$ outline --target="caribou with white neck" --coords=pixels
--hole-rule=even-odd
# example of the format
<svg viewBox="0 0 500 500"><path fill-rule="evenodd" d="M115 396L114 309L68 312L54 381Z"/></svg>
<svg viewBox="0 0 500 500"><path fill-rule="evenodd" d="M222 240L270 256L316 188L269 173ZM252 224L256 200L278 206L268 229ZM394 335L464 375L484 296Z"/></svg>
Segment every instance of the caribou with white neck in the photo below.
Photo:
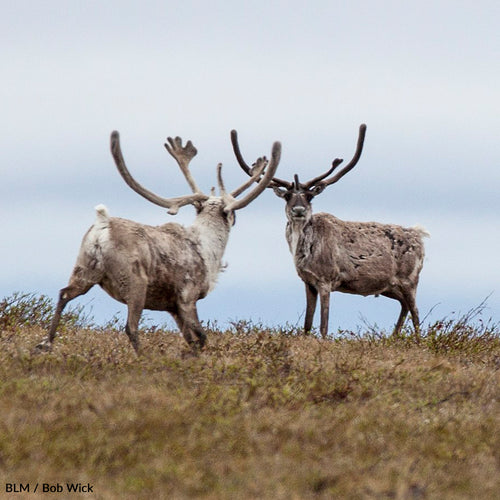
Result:
<svg viewBox="0 0 500 500"><path fill-rule="evenodd" d="M68 286L61 290L53 319L47 336L37 347L42 350L51 349L63 309L69 301L84 294L97 284L115 299L127 305L128 311L125 330L134 349L139 352L138 325L143 309L166 311L172 315L187 343L195 348L202 348L207 337L198 318L196 303L203 298L215 287L230 231L234 223L234 213L248 205L265 189L275 174L280 159L281 147L279 141L273 144L270 161L260 157L255 164L255 172L248 181L230 193L226 192L222 178L220 163L216 168L220 196L203 194L189 171L189 163L198 152L189 140L184 147L180 138L168 138L165 147L178 164L191 189L191 194L173 198L163 198L145 188L134 179L125 164L120 146L119 135L116 131L111 134L111 152L119 172L127 184L136 192L154 204L169 209L169 214L175 214L181 206L193 205L197 213L194 223L189 228L173 222L158 226L151 226L120 218L110 217L104 204L96 207L97 219L85 235ZM237 198L256 181L260 181L245 196Z"/></svg>

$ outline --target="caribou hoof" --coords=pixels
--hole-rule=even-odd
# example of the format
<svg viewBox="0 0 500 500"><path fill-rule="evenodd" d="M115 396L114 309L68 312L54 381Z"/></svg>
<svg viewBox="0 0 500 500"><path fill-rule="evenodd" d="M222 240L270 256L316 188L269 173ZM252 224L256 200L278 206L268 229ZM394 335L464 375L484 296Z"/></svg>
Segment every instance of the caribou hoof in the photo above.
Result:
<svg viewBox="0 0 500 500"><path fill-rule="evenodd" d="M44 339L44 340L37 345L36 345L34 349L34 353L50 352L52 349L52 343L48 339Z"/></svg>

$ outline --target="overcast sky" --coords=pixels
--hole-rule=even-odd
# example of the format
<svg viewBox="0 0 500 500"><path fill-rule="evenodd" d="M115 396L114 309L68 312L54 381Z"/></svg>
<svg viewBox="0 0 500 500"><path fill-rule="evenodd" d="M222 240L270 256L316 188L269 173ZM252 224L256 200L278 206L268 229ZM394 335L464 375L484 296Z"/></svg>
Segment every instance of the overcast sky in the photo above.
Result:
<svg viewBox="0 0 500 500"><path fill-rule="evenodd" d="M195 216L192 207L184 207L175 218L132 192L117 173L109 151L109 133L119 129L124 156L136 179L164 197L186 194L189 187L162 145L169 134L192 140L199 152L190 169L205 191L216 183L215 165L222 161L227 186L235 187L247 179L234 160L228 132L236 127L247 161L270 152L272 141L281 140L283 148L278 177L291 179L296 172L304 181L326 170L334 157L350 158L354 151L360 123L368 124L363 155L355 169L315 200L314 208L346 219L424 225L430 232L417 300L421 314L428 321L474 308L489 295L485 316L500 322L500 97L500 4L494 0L380 1L181 1L2 1L0 18L1 60L0 208L2 231L0 250L0 298L17 291L43 293L54 298L67 282L83 235L95 218L94 206L104 202L111 214L150 224L174 221L189 225ZM224 257L229 265L212 294L198 304L201 319L222 323L244 319L269 325L302 324L305 307L304 286L296 274L284 236L285 218L283 202L269 190L239 213ZM336 293L331 298L330 330L355 327L366 321L389 330L398 316L399 304L387 298L364 298ZM79 300L100 322L125 309L97 287ZM147 315L163 324L168 315Z"/></svg>

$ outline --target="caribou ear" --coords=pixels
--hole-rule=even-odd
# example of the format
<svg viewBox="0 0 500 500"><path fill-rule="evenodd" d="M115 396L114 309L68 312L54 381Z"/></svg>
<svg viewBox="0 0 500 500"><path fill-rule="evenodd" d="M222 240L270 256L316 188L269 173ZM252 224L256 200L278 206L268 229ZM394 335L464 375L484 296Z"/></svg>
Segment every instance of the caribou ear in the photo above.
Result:
<svg viewBox="0 0 500 500"><path fill-rule="evenodd" d="M272 188L275 194L279 197L284 199L288 193L289 192L286 188L278 186L272 186Z"/></svg>
<svg viewBox="0 0 500 500"><path fill-rule="evenodd" d="M321 194L326 187L326 184L322 183L319 183L314 186L308 191L313 197L318 195Z"/></svg>

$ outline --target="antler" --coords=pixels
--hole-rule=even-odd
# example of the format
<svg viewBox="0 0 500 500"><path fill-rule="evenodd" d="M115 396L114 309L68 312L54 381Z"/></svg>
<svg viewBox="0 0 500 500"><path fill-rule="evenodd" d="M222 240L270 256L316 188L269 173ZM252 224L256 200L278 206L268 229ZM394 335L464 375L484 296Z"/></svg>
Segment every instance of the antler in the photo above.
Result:
<svg viewBox="0 0 500 500"><path fill-rule="evenodd" d="M336 168L339 165L343 162L343 159L338 159L337 157L332 163L332 165L330 169L325 173L301 185L305 188L308 189L310 188L330 175Z"/></svg>
<svg viewBox="0 0 500 500"><path fill-rule="evenodd" d="M266 157L261 157L263 158L258 158L251 168L249 175L252 177L239 187L231 192L231 196L235 198L245 191L247 189L255 182L254 176L258 173L260 176L268 164L268 161Z"/></svg>
<svg viewBox="0 0 500 500"><path fill-rule="evenodd" d="M359 129L359 133L356 150L354 155L350 162L341 170L335 175L329 179L326 178L332 174L337 167L344 161L338 158L334 160L329 170L319 176L312 179L304 184L300 183L301 188L310 189L315 186L321 186L323 189L329 185L335 183L353 168L358 162L362 152L366 130L366 125L362 124ZM243 159L239 146L237 134L237 130L231 130L231 140L236 158L241 168L250 176L252 175L252 170ZM293 188L295 182L288 182L273 176L267 187L282 187L288 190ZM297 188L300 186L297 183Z"/></svg>
<svg viewBox="0 0 500 500"><path fill-rule="evenodd" d="M331 174L336 167L343 161L336 158L332 164L332 167L326 174L306 183L307 188L320 184L325 187L338 181L356 165L361 155L363 147L366 130L366 124L361 124L360 126L356 150L354 155L350 162L346 165L335 175L329 179L324 180L327 176Z"/></svg>
<svg viewBox="0 0 500 500"><path fill-rule="evenodd" d="M187 142L185 147L182 146L182 139L178 136L173 139L170 137L167 138L168 143L163 144L170 154L177 162L189 185L194 193L201 193L201 191L198 187L188 168L190 161L197 155L197 150L189 139Z"/></svg>
<svg viewBox="0 0 500 500"><path fill-rule="evenodd" d="M218 163L217 168L217 177L219 189L221 196L223 197L227 196L227 194L222 176L222 163Z"/></svg>
<svg viewBox="0 0 500 500"><path fill-rule="evenodd" d="M159 206L169 209L168 214L175 215L180 207L202 201L206 200L208 196L201 192L194 181L188 169L189 162L196 154L196 150L190 140L183 149L182 142L178 136L175 140L167 139L170 143L171 147L166 146L170 153L177 161L181 169L193 191L193 195L188 195L171 198L164 198L159 196L145 188L133 178L125 164L120 145L119 134L117 131L113 131L110 138L111 148L111 152L118 170L125 182L135 191L146 199Z"/></svg>
<svg viewBox="0 0 500 500"><path fill-rule="evenodd" d="M248 172L244 169L252 178L231 193L231 196L236 196L241 193L250 186L254 181L258 185L244 197L238 200L235 200L227 205L224 209L226 213L243 208L256 198L274 180L274 173L275 173L279 163L281 155L281 142L274 142L272 149L270 162L268 163L266 158L259 158L251 172L248 167ZM262 172L266 169L265 173L261 178Z"/></svg>
<svg viewBox="0 0 500 500"><path fill-rule="evenodd" d="M237 132L234 128L231 132L231 140L234 152L240 167L244 170L247 175L252 176L253 174L252 169L247 165L242 156L239 146ZM288 189L292 188L292 183L273 177L269 183L269 187L284 187Z"/></svg>

